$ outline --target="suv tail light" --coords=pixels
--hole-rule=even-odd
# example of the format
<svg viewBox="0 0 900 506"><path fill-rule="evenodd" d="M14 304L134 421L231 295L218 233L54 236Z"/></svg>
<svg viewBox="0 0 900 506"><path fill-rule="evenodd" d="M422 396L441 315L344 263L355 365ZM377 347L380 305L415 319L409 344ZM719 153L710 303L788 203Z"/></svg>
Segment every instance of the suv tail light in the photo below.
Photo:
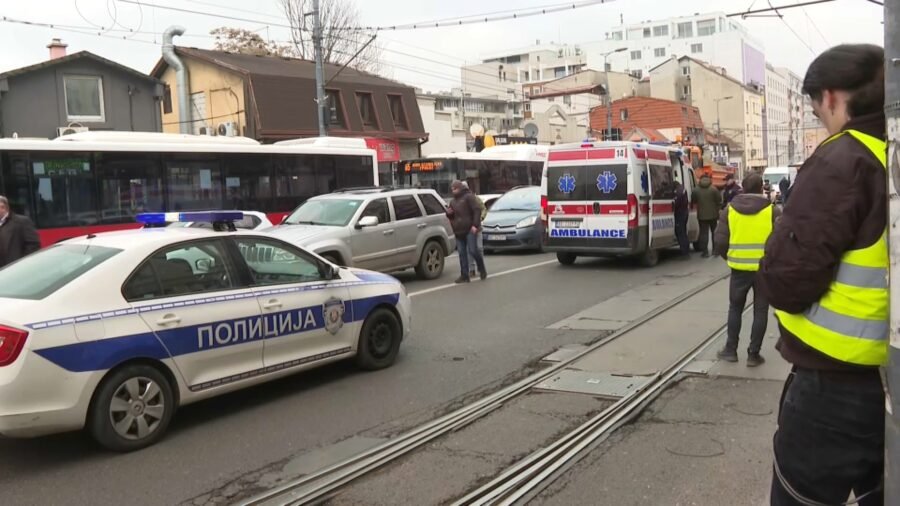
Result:
<svg viewBox="0 0 900 506"><path fill-rule="evenodd" d="M0 367L6 366L11 364L17 359L21 352L28 336L28 332L0 325Z"/></svg>
<svg viewBox="0 0 900 506"><path fill-rule="evenodd" d="M633 229L638 227L639 210L638 205L638 200L635 194L629 194L627 197L628 221L628 228Z"/></svg>

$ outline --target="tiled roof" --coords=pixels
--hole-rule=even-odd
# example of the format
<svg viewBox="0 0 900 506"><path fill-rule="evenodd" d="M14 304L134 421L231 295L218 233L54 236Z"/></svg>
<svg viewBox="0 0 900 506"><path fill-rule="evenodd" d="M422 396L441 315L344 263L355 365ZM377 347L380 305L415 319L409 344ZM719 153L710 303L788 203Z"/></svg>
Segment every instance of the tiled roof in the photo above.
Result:
<svg viewBox="0 0 900 506"><path fill-rule="evenodd" d="M683 128L690 128L703 129L703 124L699 110L695 107L667 100L647 97L630 97L612 102L612 122L614 128L619 128L626 131L636 127L644 129ZM607 116L606 106L600 106L591 110L590 115L591 128L595 130L602 130L606 128ZM622 119L622 110L627 110L627 119Z"/></svg>

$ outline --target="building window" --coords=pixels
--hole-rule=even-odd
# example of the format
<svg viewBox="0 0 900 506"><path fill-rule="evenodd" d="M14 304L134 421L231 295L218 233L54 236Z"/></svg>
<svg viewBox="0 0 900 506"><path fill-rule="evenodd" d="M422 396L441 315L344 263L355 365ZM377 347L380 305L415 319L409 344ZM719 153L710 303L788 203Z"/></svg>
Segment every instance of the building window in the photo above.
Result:
<svg viewBox="0 0 900 506"><path fill-rule="evenodd" d="M566 94L563 98L563 103L566 105L570 106L572 105L572 101L571 96L567 95Z"/></svg>
<svg viewBox="0 0 900 506"><path fill-rule="evenodd" d="M173 112L172 103L172 99L171 88L168 84L164 85L163 104L163 114L169 114Z"/></svg>
<svg viewBox="0 0 900 506"><path fill-rule="evenodd" d="M651 37L651 28L648 27L643 29L643 37L647 38Z"/></svg>
<svg viewBox="0 0 900 506"><path fill-rule="evenodd" d="M693 36L693 27L692 22L685 22L676 24L676 38L688 38Z"/></svg>
<svg viewBox="0 0 900 506"><path fill-rule="evenodd" d="M666 49L664 48L655 48L654 51L654 57L665 57L666 55Z"/></svg>
<svg viewBox="0 0 900 506"><path fill-rule="evenodd" d="M640 60L641 58L641 53L640 49L635 51L631 51L630 56L631 60Z"/></svg>
<svg viewBox="0 0 900 506"><path fill-rule="evenodd" d="M64 83L66 107L68 121L80 121L101 122L105 121L102 78L95 76L64 76Z"/></svg>
<svg viewBox="0 0 900 506"><path fill-rule="evenodd" d="M633 71L632 71L631 75L638 79L641 79L642 77L642 72L644 72L640 69L637 70Z"/></svg>
<svg viewBox="0 0 900 506"><path fill-rule="evenodd" d="M346 129L346 125L344 121L344 110L340 91L336 90L326 90L327 115L328 125L342 129Z"/></svg>
<svg viewBox="0 0 900 506"><path fill-rule="evenodd" d="M669 32L668 31L668 25L662 25L658 26L653 27L653 35L658 37L661 36L667 36Z"/></svg>
<svg viewBox="0 0 900 506"><path fill-rule="evenodd" d="M623 108L620 112L620 117L622 121L627 121L628 119L628 110L627 108Z"/></svg>
<svg viewBox="0 0 900 506"><path fill-rule="evenodd" d="M359 110L362 121L364 127L368 127L378 129L379 127L373 101L372 93L357 93L356 97Z"/></svg>
<svg viewBox="0 0 900 506"><path fill-rule="evenodd" d="M391 113L395 129L400 130L408 130L408 123L406 117L406 112L403 103L402 96L398 95L388 95Z"/></svg>
<svg viewBox="0 0 900 506"><path fill-rule="evenodd" d="M615 32L612 32L611 37L612 40L623 40L623 33L619 31Z"/></svg>
<svg viewBox="0 0 900 506"><path fill-rule="evenodd" d="M691 90L689 85L684 85L683 88L683 95L688 96L686 95L690 95ZM686 112L686 109L685 110Z"/></svg>
<svg viewBox="0 0 900 506"><path fill-rule="evenodd" d="M713 35L716 31L716 22L714 18L710 20L702 20L697 22L697 28L698 36L706 36Z"/></svg>
<svg viewBox="0 0 900 506"><path fill-rule="evenodd" d="M691 50L692 54L697 54L702 52L703 51L703 47L702 43L694 43L696 44L691 44Z"/></svg>
<svg viewBox="0 0 900 506"><path fill-rule="evenodd" d="M690 74L690 68L689 66L686 66L682 67L682 75L687 76L691 75Z"/></svg>

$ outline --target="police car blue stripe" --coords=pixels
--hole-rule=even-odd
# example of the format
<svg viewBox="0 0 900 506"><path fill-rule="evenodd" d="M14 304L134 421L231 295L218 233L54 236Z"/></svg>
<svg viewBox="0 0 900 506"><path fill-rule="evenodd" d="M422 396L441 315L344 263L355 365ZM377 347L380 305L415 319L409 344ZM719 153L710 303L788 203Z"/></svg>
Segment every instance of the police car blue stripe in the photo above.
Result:
<svg viewBox="0 0 900 506"><path fill-rule="evenodd" d="M158 336L150 332L34 350L36 354L71 372L84 372L110 369L123 361L138 358L162 359L229 346L241 344L260 339L272 339L284 336L323 328L325 324L322 305L318 305L247 318L211 322L158 332ZM399 293L345 301L344 321L348 323L365 319L374 307L383 304L396 305L399 301Z"/></svg>

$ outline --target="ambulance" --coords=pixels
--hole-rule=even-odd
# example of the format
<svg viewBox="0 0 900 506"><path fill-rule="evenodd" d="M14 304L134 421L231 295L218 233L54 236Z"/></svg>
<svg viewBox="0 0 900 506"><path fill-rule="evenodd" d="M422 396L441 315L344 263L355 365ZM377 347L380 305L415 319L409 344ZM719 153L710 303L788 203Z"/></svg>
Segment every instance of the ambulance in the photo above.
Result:
<svg viewBox="0 0 900 506"><path fill-rule="evenodd" d="M545 225L545 251L556 252L559 263L572 265L579 256L604 257L636 257L645 266L657 265L660 251L677 246L673 205L675 194L675 182L681 182L690 197L695 185L693 169L684 162L682 150L676 146L614 141L587 141L580 143L551 146L542 180L542 219ZM688 236L691 244L698 240L699 228L696 211L692 205L688 222Z"/></svg>

